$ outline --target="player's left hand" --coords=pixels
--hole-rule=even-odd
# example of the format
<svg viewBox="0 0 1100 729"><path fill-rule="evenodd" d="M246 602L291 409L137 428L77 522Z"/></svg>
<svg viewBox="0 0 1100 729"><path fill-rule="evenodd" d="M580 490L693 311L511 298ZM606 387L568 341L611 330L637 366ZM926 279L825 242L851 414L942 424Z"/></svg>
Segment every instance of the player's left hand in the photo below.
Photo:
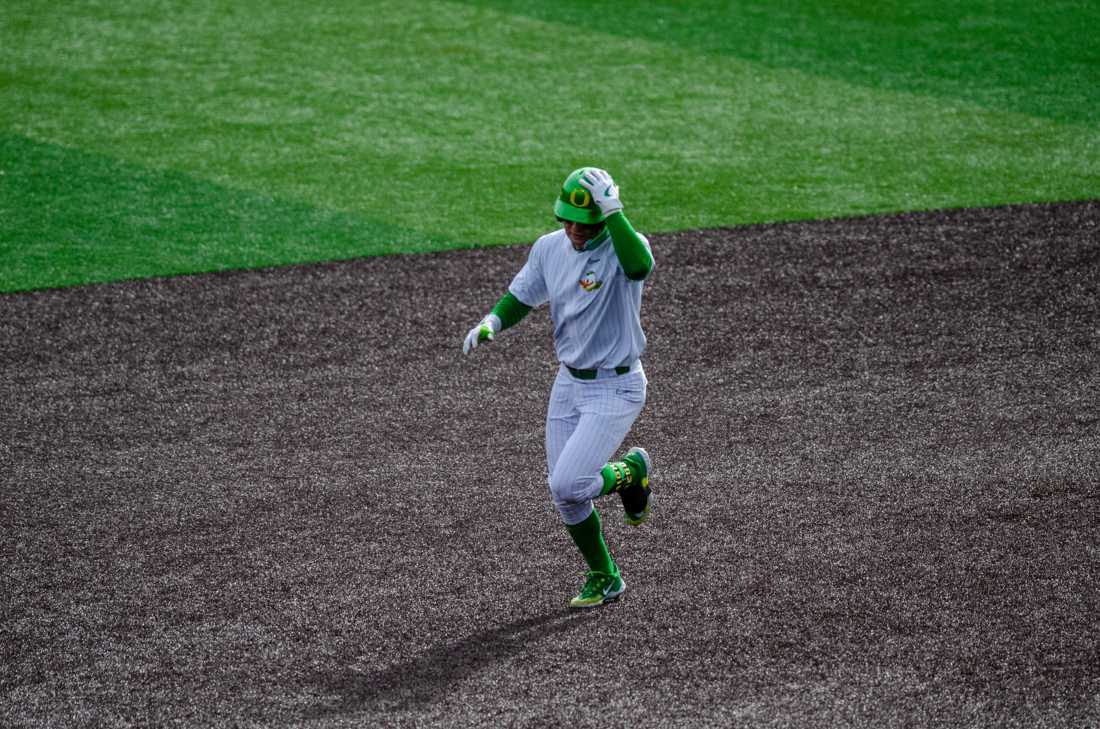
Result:
<svg viewBox="0 0 1100 729"><path fill-rule="evenodd" d="M593 200L605 217L624 208L619 198L619 188L607 171L593 167L579 179L579 183L591 193Z"/></svg>

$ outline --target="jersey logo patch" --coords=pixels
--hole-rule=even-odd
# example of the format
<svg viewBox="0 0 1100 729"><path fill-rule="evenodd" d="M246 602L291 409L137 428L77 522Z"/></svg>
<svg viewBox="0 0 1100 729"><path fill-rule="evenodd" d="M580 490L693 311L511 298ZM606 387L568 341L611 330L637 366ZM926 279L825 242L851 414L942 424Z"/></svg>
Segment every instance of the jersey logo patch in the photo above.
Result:
<svg viewBox="0 0 1100 729"><path fill-rule="evenodd" d="M596 291L601 287L603 282L597 279L596 278L596 273L593 269L585 272L579 282L579 286L585 291L590 293Z"/></svg>

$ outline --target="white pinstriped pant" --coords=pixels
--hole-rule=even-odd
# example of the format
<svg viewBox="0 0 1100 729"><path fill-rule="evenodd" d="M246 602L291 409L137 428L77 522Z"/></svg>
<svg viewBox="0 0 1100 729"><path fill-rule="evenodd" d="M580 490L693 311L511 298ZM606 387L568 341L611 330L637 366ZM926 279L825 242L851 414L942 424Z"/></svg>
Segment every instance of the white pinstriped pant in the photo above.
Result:
<svg viewBox="0 0 1100 729"><path fill-rule="evenodd" d="M601 469L616 452L645 404L647 380L639 362L629 373L619 376L601 371L597 380L579 380L562 365L551 390L546 421L546 449L551 497L564 522L571 525L584 521L593 511L592 499L599 495L603 484Z"/></svg>

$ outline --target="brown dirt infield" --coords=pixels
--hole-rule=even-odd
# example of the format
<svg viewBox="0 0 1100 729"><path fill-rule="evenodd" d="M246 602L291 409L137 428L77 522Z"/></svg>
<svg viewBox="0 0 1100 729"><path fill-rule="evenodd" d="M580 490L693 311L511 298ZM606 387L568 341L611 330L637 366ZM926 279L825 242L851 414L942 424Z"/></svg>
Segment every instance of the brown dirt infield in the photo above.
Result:
<svg viewBox="0 0 1100 729"><path fill-rule="evenodd" d="M0 725L17 727L178 726L1086 727L1100 724L1100 202L911 214L652 236L657 265L644 301L650 398L627 443L644 444L657 459L655 519L637 530L623 526L617 500L601 504L608 537L630 587L620 603L586 614L569 614L564 603L579 585L582 566L547 499L541 427L554 361L544 309L467 359L459 351L465 331L501 294L526 253L523 246L147 281L0 296L0 396L4 436L0 445Z"/></svg>

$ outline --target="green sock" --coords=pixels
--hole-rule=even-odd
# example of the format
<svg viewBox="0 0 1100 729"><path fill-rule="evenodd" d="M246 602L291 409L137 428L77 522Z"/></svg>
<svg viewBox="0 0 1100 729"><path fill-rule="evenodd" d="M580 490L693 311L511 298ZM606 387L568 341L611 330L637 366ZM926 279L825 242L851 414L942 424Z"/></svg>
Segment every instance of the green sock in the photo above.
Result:
<svg viewBox="0 0 1100 729"><path fill-rule="evenodd" d="M589 517L576 525L566 525L572 538L585 560L590 570L614 575L618 574L618 570L608 550L602 531L601 521L597 511L594 508Z"/></svg>
<svg viewBox="0 0 1100 729"><path fill-rule="evenodd" d="M634 466L626 461L621 461L606 464L601 470L601 475L603 480L603 484L600 495L604 496L615 491L619 491L623 487L633 483L637 476Z"/></svg>

